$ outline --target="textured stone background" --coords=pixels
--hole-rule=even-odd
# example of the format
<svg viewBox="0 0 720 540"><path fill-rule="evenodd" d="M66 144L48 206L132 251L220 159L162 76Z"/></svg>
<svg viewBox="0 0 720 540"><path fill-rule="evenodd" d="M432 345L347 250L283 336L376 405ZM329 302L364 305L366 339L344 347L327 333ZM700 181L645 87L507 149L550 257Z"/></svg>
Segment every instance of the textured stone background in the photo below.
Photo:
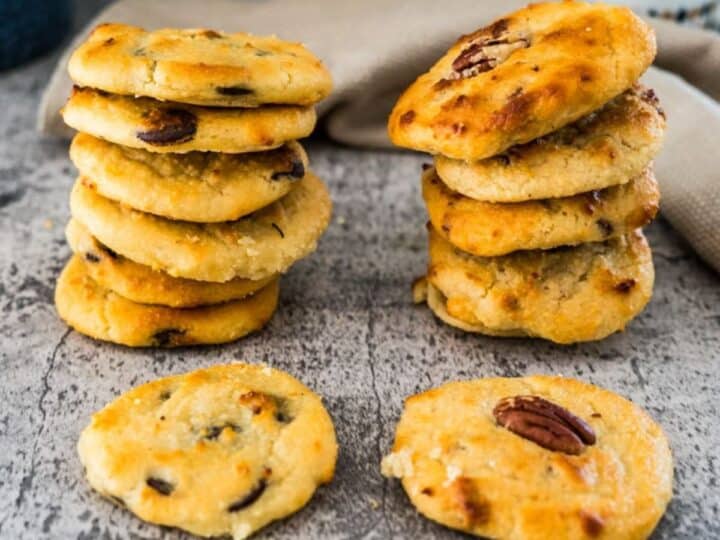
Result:
<svg viewBox="0 0 720 540"><path fill-rule="evenodd" d="M283 281L281 307L266 331L230 346L170 351L133 350L95 342L68 330L55 316L52 300L54 282L69 253L63 237L69 189L74 178L65 143L40 139L33 131L34 111L52 65L52 57L0 76L0 448L0 537L11 539L74 538L186 538L179 532L147 525L96 496L85 483L75 450L76 438L92 412L123 391L148 379L235 359L266 363L293 373L323 395L336 424L341 450L335 481L321 490L307 507L293 517L266 529L257 538L452 538L461 537L416 515L397 483L379 475L379 458L389 448L404 396L453 379L497 375L560 373L600 384L629 397L648 410L665 428L676 456L676 495L653 538L711 539L720 537L720 446L718 370L720 359L720 279L698 260L661 219L647 230L655 252L657 279L655 295L648 309L623 333L599 343L562 347L536 341L492 339L466 335L438 323L428 310L411 305L409 283L425 265L424 214L417 185L422 158L398 153L363 152L316 141L308 146L315 170L329 182L336 206L334 220L317 253L293 268Z"/></svg>

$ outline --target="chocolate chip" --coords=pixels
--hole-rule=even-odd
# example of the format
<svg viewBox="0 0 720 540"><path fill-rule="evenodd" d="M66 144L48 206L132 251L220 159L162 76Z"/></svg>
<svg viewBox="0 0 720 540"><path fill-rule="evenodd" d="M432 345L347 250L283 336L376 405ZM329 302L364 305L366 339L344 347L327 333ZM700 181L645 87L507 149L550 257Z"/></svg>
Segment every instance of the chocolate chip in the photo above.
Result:
<svg viewBox="0 0 720 540"><path fill-rule="evenodd" d="M621 293L626 294L630 292L632 288L636 285L636 281L631 278L622 281L615 285L615 290Z"/></svg>
<svg viewBox="0 0 720 540"><path fill-rule="evenodd" d="M408 110L400 116L399 121L401 125L412 123L416 115L415 111L413 110Z"/></svg>
<svg viewBox="0 0 720 540"><path fill-rule="evenodd" d="M600 229L605 237L609 237L613 233L614 229L612 223L605 219L597 219L597 224Z"/></svg>
<svg viewBox="0 0 720 540"><path fill-rule="evenodd" d="M159 396L160 401L166 401L171 398L172 393L170 390L164 390Z"/></svg>
<svg viewBox="0 0 720 540"><path fill-rule="evenodd" d="M216 92L221 95L228 96L240 96L252 94L253 90L241 85L237 85L233 86L216 87Z"/></svg>
<svg viewBox="0 0 720 540"><path fill-rule="evenodd" d="M597 537L602 533L604 526L604 521L601 517L594 513L589 511L581 510L580 515L583 529L589 537Z"/></svg>
<svg viewBox="0 0 720 540"><path fill-rule="evenodd" d="M164 347L176 344L178 338L184 335L186 331L181 329L170 328L168 329L161 330L152 335L152 340L154 346Z"/></svg>
<svg viewBox="0 0 720 540"><path fill-rule="evenodd" d="M148 129L136 133L137 138L146 143L159 146L171 144L176 144L192 140L197 130L197 117L190 111L183 109L165 109L155 108L143 115L146 128Z"/></svg>
<svg viewBox="0 0 720 540"><path fill-rule="evenodd" d="M113 44L115 42L115 38L113 37L109 37L111 38L106 39L103 43L104 46L108 46Z"/></svg>
<svg viewBox="0 0 720 540"><path fill-rule="evenodd" d="M216 440L225 429L228 428L235 432L239 432L240 428L232 423L227 423L221 426L212 426L207 429L204 438L207 440Z"/></svg>
<svg viewBox="0 0 720 540"><path fill-rule="evenodd" d="M249 506L258 500L262 495L267 487L267 483L265 479L260 479L250 491L240 499L230 505L227 510L228 512L233 513L241 510Z"/></svg>
<svg viewBox="0 0 720 540"><path fill-rule="evenodd" d="M159 478L150 477L146 480L146 484L161 494L167 496L173 492L175 488L171 483Z"/></svg>
<svg viewBox="0 0 720 540"><path fill-rule="evenodd" d="M84 258L89 262L94 263L99 263L101 259L100 258L99 256L92 252L87 252L84 254Z"/></svg>
<svg viewBox="0 0 720 540"><path fill-rule="evenodd" d="M290 166L290 170L286 171L282 171L274 172L271 176L271 180L279 180L283 178L300 179L304 177L305 173L305 167L303 162L299 159L293 159Z"/></svg>
<svg viewBox="0 0 720 540"><path fill-rule="evenodd" d="M280 237L284 239L285 237L283 230L275 223L273 223L275 222L271 223L272 227L279 233Z"/></svg>

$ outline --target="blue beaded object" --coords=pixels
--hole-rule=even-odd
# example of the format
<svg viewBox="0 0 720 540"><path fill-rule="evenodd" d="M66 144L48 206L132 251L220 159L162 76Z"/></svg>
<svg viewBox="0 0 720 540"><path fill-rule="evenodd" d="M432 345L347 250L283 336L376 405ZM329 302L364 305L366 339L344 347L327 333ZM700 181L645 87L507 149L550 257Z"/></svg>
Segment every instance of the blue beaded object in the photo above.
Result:
<svg viewBox="0 0 720 540"><path fill-rule="evenodd" d="M0 71L19 65L48 51L60 43L70 29L72 9L70 0L0 0Z"/></svg>

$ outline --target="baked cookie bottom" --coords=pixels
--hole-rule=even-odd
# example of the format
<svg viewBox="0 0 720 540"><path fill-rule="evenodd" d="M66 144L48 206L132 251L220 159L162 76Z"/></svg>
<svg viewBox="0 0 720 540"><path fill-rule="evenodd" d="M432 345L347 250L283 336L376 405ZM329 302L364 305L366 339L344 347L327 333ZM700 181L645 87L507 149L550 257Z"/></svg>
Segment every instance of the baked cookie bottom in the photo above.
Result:
<svg viewBox="0 0 720 540"><path fill-rule="evenodd" d="M154 380L128 391L94 414L90 423L79 436L78 451L90 485L101 494L148 522L180 528L203 537L231 536L237 540L245 538L266 524L294 513L307 503L317 487L332 480L337 454L337 444L333 424L319 396L287 373L262 365L233 363Z"/></svg>
<svg viewBox="0 0 720 540"><path fill-rule="evenodd" d="M93 338L133 347L170 347L231 342L260 329L270 320L277 306L279 290L278 280L271 281L267 286L248 297L218 305L184 309L142 304L131 301L101 286L91 278L85 262L76 254L70 260L58 279L55 294L55 304L60 318L77 331Z"/></svg>
<svg viewBox="0 0 720 540"><path fill-rule="evenodd" d="M391 453L382 460L383 475L400 479L409 499L422 515L444 525L483 537L522 540L571 540L597 538L628 540L648 538L664 512L672 494L673 463L668 441L661 428L640 407L610 391L576 380L551 375L516 378L492 378L448 383L406 399Z"/></svg>
<svg viewBox="0 0 720 540"><path fill-rule="evenodd" d="M493 335L525 335L542 338L563 344L601 339L615 332L623 330L627 323L640 313L651 297L654 278L654 270L649 246L639 230L608 241L546 251L523 251L500 257L482 258L459 251L432 229L429 234L430 260L427 276L429 284L428 299L432 309L443 320L464 330Z"/></svg>
<svg viewBox="0 0 720 540"><path fill-rule="evenodd" d="M499 256L519 250L549 249L559 246L601 241L626 234L652 221L658 211L660 196L656 180L650 167L626 184L563 198L511 203L493 203L474 200L453 191L444 184L434 169L430 168L423 173L422 184L423 195L431 221L436 231L460 249L479 256Z"/></svg>
<svg viewBox="0 0 720 540"><path fill-rule="evenodd" d="M110 250L97 241L78 221L71 219L66 229L66 237L73 252L84 260L86 272L101 288L110 290L127 299L137 303L160 305L177 308L183 308L213 305L241 299L260 290L278 278L277 273L256 281L238 278L222 283L207 282L173 277L168 274L137 263Z"/></svg>

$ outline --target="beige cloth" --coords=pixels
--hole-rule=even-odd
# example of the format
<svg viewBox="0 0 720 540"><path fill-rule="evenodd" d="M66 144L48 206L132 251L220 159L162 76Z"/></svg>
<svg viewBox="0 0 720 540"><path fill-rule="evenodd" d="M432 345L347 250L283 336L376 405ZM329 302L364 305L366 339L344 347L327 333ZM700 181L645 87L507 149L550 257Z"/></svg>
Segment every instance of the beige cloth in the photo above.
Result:
<svg viewBox="0 0 720 540"><path fill-rule="evenodd" d="M432 64L456 38L525 3L517 0L366 0L359 2L348 0L318 0L314 2L287 0L122 0L105 8L76 40L82 40L92 26L102 21L123 22L150 28L163 27L207 27L264 34L276 34L285 39L301 41L323 60L333 74L335 90L332 96L321 104L329 134L338 141L365 147L390 147L385 130L386 117L400 90ZM665 147L657 162L656 170L663 194L662 212L704 259L720 270L720 105L707 95L720 99L720 37L708 32L680 27L668 22L652 21L657 30L659 47L658 65L678 75L651 68L645 79L655 88L668 115L669 128ZM38 115L38 128L45 133L69 136L57 113L67 97L71 84L65 69L67 53L60 62L45 93ZM707 93L703 94L680 77Z"/></svg>

